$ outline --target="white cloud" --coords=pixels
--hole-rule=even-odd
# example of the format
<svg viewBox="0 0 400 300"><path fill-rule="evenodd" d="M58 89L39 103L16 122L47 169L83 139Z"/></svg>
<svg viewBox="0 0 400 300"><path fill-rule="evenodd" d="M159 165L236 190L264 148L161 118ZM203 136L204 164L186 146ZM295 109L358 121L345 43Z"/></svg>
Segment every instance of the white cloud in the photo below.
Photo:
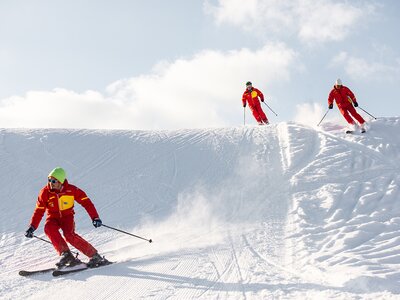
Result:
<svg viewBox="0 0 400 300"><path fill-rule="evenodd" d="M336 41L343 40L350 32L354 25L370 11L369 7L363 8L352 5L348 2L330 1L325 1L306 0L302 1L299 1L299 6L294 10L299 17L299 27L298 34L300 39L306 42L309 41L319 41L323 42L328 41Z"/></svg>
<svg viewBox="0 0 400 300"><path fill-rule="evenodd" d="M245 2L238 0L218 0L218 5L213 5L206 0L204 5L205 11L213 16L218 24L227 23L253 32L257 35L268 35L276 33L290 35L295 34L303 42L308 43L334 41L342 40L348 36L350 32L356 28L357 22L369 19L366 17L375 10L375 7L367 2L363 2L358 5L347 1L319 0L296 0L290 1L268 0L250 0Z"/></svg>
<svg viewBox="0 0 400 300"><path fill-rule="evenodd" d="M213 6L209 1L205 1L204 4L205 11L213 16L218 24L229 23L247 30L257 30L258 34L260 30L264 30L276 32L283 30L282 26L287 27L293 25L293 19L289 17L292 9L292 5L290 2L271 0L264 1L258 0L250 0L246 1L236 0L219 0L217 6Z"/></svg>
<svg viewBox="0 0 400 300"><path fill-rule="evenodd" d="M97 128L146 129L168 129L209 127L241 124L241 97L244 90L244 83L249 80L262 90L266 82L270 84L289 80L291 73L296 66L296 53L282 44L269 44L255 51L244 49L228 52L204 51L189 59L181 59L171 62L162 62L156 66L151 74L117 81L108 86L106 95L93 91L77 93L63 89L56 89L52 91L32 91L23 96L7 98L0 101L0 127L22 127Z"/></svg>
<svg viewBox="0 0 400 300"><path fill-rule="evenodd" d="M0 101L0 127L49 127L58 128L62 127L69 128L93 128L93 121L97 120L99 127L107 127L114 118L113 124L117 127L121 122L121 118L126 118L126 113L120 103L106 99L100 93L93 91L88 91L81 94L63 89L55 89L52 91L30 91L24 97L16 96Z"/></svg>
<svg viewBox="0 0 400 300"><path fill-rule="evenodd" d="M356 79L360 79L374 81L395 81L400 79L400 58L395 59L393 63L386 62L382 62L374 60L367 60L362 58L356 57L350 55L346 52L341 52L332 59L330 66L332 68L339 66L343 67L345 71L351 78Z"/></svg>

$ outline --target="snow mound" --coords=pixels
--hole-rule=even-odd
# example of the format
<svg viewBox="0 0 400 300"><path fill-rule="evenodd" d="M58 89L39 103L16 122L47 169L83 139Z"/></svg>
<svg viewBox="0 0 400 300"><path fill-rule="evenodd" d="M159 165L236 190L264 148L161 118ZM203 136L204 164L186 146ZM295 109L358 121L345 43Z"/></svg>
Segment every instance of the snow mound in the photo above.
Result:
<svg viewBox="0 0 400 300"><path fill-rule="evenodd" d="M400 118L383 118L370 123L367 134L346 135L341 128L328 123L320 130L294 123L280 123L265 127L245 127L197 130L159 131L45 130L0 130L0 191L3 198L0 219L2 237L0 241L0 299L51 299L60 295L69 299L92 299L101 297L111 299L173 299L224 298L228 299L249 298L262 299L325 298L356 299L397 298L399 293L400 209L399 199ZM153 240L153 244L104 228L94 229L84 209L76 205L76 229L104 255L117 264L56 279L43 275L28 279L17 276L19 269L32 269L51 265L58 259L51 246L38 240L26 239L23 235L34 207L37 193L45 182L47 173L56 166L64 166L69 181L85 190L96 205L104 223ZM44 239L43 222L36 233Z"/></svg>

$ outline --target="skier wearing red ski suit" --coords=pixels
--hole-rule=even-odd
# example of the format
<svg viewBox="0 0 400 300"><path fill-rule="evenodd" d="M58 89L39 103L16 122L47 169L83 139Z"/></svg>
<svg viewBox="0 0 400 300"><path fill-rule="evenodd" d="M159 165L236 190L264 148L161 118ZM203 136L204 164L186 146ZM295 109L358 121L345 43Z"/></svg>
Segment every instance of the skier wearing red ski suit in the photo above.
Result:
<svg viewBox="0 0 400 300"><path fill-rule="evenodd" d="M353 116L359 123L362 127L365 122L361 115L359 115L354 107L357 107L358 105L356 98L352 91L347 87L342 85L341 79L338 79L335 84L329 95L328 100L329 109L333 109L333 101L335 100L338 107L341 113L349 124L354 125L356 124L352 117Z"/></svg>
<svg viewBox="0 0 400 300"><path fill-rule="evenodd" d="M28 237L33 237L33 231L37 229L46 210L47 216L44 228L44 231L59 254L70 253L70 251L66 241L87 256L91 258L97 254L97 250L88 242L75 232L74 211L74 203L75 201L84 207L92 220L95 227L101 226L101 221L94 205L91 200L87 197L86 193L77 187L68 183L67 179L62 178L60 183L49 175L49 181L47 185L40 190L34 212L30 222L30 227L25 235ZM63 231L64 239L59 232L60 228ZM50 185L59 184L56 189Z"/></svg>
<svg viewBox="0 0 400 300"><path fill-rule="evenodd" d="M266 116L261 107L260 100L264 103L264 96L261 91L256 88L252 87L252 83L247 81L246 85L246 89L244 93L243 92L242 101L243 107L246 107L246 103L248 103L254 117L258 123L259 125L268 124L269 124L268 118Z"/></svg>

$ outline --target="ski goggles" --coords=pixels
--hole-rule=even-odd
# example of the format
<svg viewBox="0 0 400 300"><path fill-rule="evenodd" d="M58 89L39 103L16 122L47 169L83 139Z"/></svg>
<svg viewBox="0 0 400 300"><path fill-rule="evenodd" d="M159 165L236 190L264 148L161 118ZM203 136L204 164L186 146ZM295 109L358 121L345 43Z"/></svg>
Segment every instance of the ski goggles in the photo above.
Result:
<svg viewBox="0 0 400 300"><path fill-rule="evenodd" d="M58 182L58 180L52 178L48 178L48 182L54 184Z"/></svg>

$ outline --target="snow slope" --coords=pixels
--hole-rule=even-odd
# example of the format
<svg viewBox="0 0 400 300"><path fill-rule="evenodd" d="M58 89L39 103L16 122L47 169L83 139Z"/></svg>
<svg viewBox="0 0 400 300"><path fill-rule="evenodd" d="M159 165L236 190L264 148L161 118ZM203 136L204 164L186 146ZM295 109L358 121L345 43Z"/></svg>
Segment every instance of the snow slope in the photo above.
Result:
<svg viewBox="0 0 400 300"><path fill-rule="evenodd" d="M27 130L0 130L0 192L2 196L0 215L0 299L140 299L400 299L400 236L399 172L400 162L400 118L386 118L371 122L368 134L345 135L341 128L327 123L319 130L294 123L280 123L265 127L243 127L219 129L166 131ZM104 228L94 229L85 211L77 204L76 209L77 231L94 245L100 253L117 264L60 278L43 275L27 278L18 277L18 270L50 266L58 260L51 246L36 239L26 239L23 235L33 210L37 193L45 183L48 172L55 166L62 166L67 170L69 181L85 190L96 205L104 223L153 240L153 244ZM44 239L43 222L36 233Z"/></svg>

